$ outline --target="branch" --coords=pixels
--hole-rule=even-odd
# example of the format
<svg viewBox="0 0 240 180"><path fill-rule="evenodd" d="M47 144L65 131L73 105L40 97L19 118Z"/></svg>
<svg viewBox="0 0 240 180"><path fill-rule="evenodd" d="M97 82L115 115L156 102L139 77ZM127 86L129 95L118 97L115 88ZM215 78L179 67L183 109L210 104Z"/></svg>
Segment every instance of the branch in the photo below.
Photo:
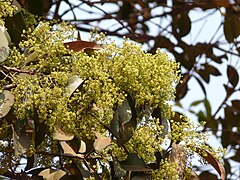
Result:
<svg viewBox="0 0 240 180"><path fill-rule="evenodd" d="M5 90L9 90L14 88L18 86L15 84L7 84L9 85L4 85L3 89Z"/></svg>
<svg viewBox="0 0 240 180"><path fill-rule="evenodd" d="M18 69L14 67L10 67L2 65L0 65L0 66L3 70L4 71L8 73L12 71L13 72L24 73L32 75L36 72L33 71L25 70Z"/></svg>

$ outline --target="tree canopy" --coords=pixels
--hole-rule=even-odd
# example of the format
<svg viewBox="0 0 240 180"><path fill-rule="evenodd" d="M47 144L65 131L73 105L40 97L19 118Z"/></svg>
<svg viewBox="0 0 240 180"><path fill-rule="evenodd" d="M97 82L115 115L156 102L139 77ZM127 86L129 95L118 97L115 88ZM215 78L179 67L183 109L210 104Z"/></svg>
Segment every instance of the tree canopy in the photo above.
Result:
<svg viewBox="0 0 240 180"><path fill-rule="evenodd" d="M197 167L191 165L192 156L197 154L204 161L212 165L222 179L233 179L237 177L231 161L239 162L239 132L240 102L234 95L239 92L239 75L234 62L239 59L239 37L240 32L239 5L237 1L200 1L129 1L101 0L97 1L39 0L34 1L16 0L0 1L1 39L0 67L1 71L1 91L0 166L0 173L6 177L18 179L75 179L199 179L217 179L217 175L209 171L203 171ZM207 42L195 40L191 42L186 38L192 34L194 23L208 18L216 13L221 17L220 24ZM200 125L196 126L182 113L184 109L182 102L189 92L189 82L194 79L205 98L189 103L189 111L196 116ZM213 76L226 77L228 81L221 83L227 93L222 95L223 102L214 109L207 90L208 85ZM220 161L223 150L212 149L208 143L206 132L211 132L232 155L223 157L224 167ZM90 42L81 40L81 32L91 32ZM123 38L122 43L118 46L109 36ZM190 14L196 12L205 15L193 21ZM174 100L180 112L174 112L169 102ZM226 73L218 70L219 65L226 66ZM204 109L191 110L190 108L202 105ZM170 52L175 60L170 58L163 50ZM206 27L201 26L196 37ZM145 51L138 43L143 44ZM97 32L93 31L97 26Z"/></svg>

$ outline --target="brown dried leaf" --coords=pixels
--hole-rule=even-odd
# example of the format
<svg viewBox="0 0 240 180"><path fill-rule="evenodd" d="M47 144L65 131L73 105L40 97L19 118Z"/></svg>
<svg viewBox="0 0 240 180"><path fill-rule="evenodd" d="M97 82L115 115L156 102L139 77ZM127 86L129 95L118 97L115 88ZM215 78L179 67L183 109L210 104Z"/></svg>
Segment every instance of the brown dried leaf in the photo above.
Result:
<svg viewBox="0 0 240 180"><path fill-rule="evenodd" d="M49 168L47 169L45 169L38 174L39 176L43 176L43 178L47 179L49 176L51 172L51 169Z"/></svg>
<svg viewBox="0 0 240 180"><path fill-rule="evenodd" d="M74 150L64 141L61 141L60 144L63 150L65 155L68 155L76 157L83 158L84 156L80 154L76 154Z"/></svg>
<svg viewBox="0 0 240 180"><path fill-rule="evenodd" d="M97 139L95 139L94 146L95 149L99 151L103 149L104 149L111 144L111 139L107 137L102 136L99 132L94 133L96 134Z"/></svg>
<svg viewBox="0 0 240 180"><path fill-rule="evenodd" d="M207 155L208 156L205 156L205 152L203 156L202 153L199 153L200 156L215 168L215 169L221 177L222 180L225 180L225 170L223 164L210 153L211 152L205 151ZM202 152L202 149L198 148L197 149L198 152Z"/></svg>
<svg viewBox="0 0 240 180"><path fill-rule="evenodd" d="M65 134L60 128L55 128L55 132L53 134L53 139L56 140L60 140L65 141L72 140L74 137L74 135Z"/></svg>
<svg viewBox="0 0 240 180"><path fill-rule="evenodd" d="M47 180L58 180L62 178L60 177L63 177L66 173L66 172L62 170L57 170L59 171L56 171L52 173L48 176Z"/></svg>
<svg viewBox="0 0 240 180"><path fill-rule="evenodd" d="M70 49L77 52L79 51L83 51L87 49L96 50L98 50L102 48L94 42L90 42L79 40L78 41L68 42L69 43L64 43L65 46Z"/></svg>
<svg viewBox="0 0 240 180"><path fill-rule="evenodd" d="M55 171L51 173L51 169L49 168L47 169L46 169L40 172L38 175L43 177L44 179L49 180L58 180L62 178L60 177L63 177L66 173L65 171L61 170Z"/></svg>

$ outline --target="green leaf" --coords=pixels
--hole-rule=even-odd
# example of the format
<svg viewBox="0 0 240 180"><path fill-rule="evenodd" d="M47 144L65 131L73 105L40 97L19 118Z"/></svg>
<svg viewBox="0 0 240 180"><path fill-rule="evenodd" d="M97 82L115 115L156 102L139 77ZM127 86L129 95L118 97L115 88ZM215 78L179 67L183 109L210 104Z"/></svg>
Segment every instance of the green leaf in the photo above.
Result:
<svg viewBox="0 0 240 180"><path fill-rule="evenodd" d="M204 102L204 104L206 112L206 116L207 120L210 120L211 116L211 112L212 114L211 110L211 106L209 101L207 101L209 100L205 98L203 102Z"/></svg>
<svg viewBox="0 0 240 180"><path fill-rule="evenodd" d="M17 156L25 154L29 149L30 148L30 144L31 144L29 136L27 135L25 130L23 129L22 128L20 132L15 131L14 125L13 127L12 125L13 137L14 153L15 156L17 157ZM18 123L17 121L16 123Z"/></svg>
<svg viewBox="0 0 240 180"><path fill-rule="evenodd" d="M12 17L6 17L5 21L5 25L9 34L11 38L12 42L17 44L22 40L24 39L21 36L22 33L25 28L26 30L26 26L23 15L22 16L22 12L20 12L16 14Z"/></svg>
<svg viewBox="0 0 240 180"><path fill-rule="evenodd" d="M192 102L190 106L190 107L194 106L198 106L199 104L203 103L204 100L198 100L193 102Z"/></svg>
<svg viewBox="0 0 240 180"><path fill-rule="evenodd" d="M142 158L141 158L137 156L139 155L130 153L129 155L128 153L128 156L126 160L121 162L121 166L127 171L136 171L134 172L139 171L137 172L145 171L143 172L147 171L151 171L146 165Z"/></svg>
<svg viewBox="0 0 240 180"><path fill-rule="evenodd" d="M36 120L34 121L35 127L35 137L34 139L35 143L35 147L37 147L42 143L45 138L45 134L46 135L48 130L47 126L44 122L40 123Z"/></svg>
<svg viewBox="0 0 240 180"><path fill-rule="evenodd" d="M9 54L9 46L8 48L9 43L9 39L8 38L10 37L6 36L5 28L2 26L0 26L0 63L6 60Z"/></svg>
<svg viewBox="0 0 240 180"><path fill-rule="evenodd" d="M118 106L116 111L115 112L113 119L110 124L110 128L111 132L117 139L118 145L120 145L120 146L127 142L131 138L133 134L133 130L135 129L137 124L136 117L136 111L134 103L132 97L129 95L128 95L126 100L120 105Z"/></svg>
<svg viewBox="0 0 240 180"><path fill-rule="evenodd" d="M224 22L224 34L226 39L229 43L233 42L234 38L237 38L239 36L240 32L240 18L238 12L232 11L234 10L227 9Z"/></svg>
<svg viewBox="0 0 240 180"><path fill-rule="evenodd" d="M229 81L233 87L236 87L238 83L239 79L239 75L237 71L233 66L229 65L228 64L227 70L227 74Z"/></svg>
<svg viewBox="0 0 240 180"><path fill-rule="evenodd" d="M65 89L64 96L68 97L72 97L71 96L76 89L85 81L83 80L79 77L76 75L74 76L73 76L70 78L69 79L67 85Z"/></svg>
<svg viewBox="0 0 240 180"><path fill-rule="evenodd" d="M113 175L118 178L125 176L126 172L126 170L124 170L121 166L120 162L115 158L113 158L113 168L111 168L113 171Z"/></svg>
<svg viewBox="0 0 240 180"><path fill-rule="evenodd" d="M0 118L2 118L7 115L11 108L14 103L14 96L10 91L6 90L4 90L0 95L1 102L0 103Z"/></svg>

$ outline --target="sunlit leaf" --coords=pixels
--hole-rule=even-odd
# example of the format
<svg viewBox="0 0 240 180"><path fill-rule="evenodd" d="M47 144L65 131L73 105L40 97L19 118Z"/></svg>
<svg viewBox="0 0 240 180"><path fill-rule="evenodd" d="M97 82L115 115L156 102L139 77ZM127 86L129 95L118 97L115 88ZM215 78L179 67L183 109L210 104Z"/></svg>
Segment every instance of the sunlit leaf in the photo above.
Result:
<svg viewBox="0 0 240 180"><path fill-rule="evenodd" d="M45 169L41 171L38 175L41 176L43 176L43 178L48 178L49 174L50 176L51 170L50 168L47 169Z"/></svg>
<svg viewBox="0 0 240 180"><path fill-rule="evenodd" d="M81 78L76 75L74 76L73 76L70 78L69 79L67 85L65 89L65 93L63 94L67 97L70 97L77 88L84 82Z"/></svg>
<svg viewBox="0 0 240 180"><path fill-rule="evenodd" d="M48 176L47 180L60 180L66 173L66 172L62 170L58 170L52 173Z"/></svg>
<svg viewBox="0 0 240 180"><path fill-rule="evenodd" d="M65 141L72 140L74 137L74 135L70 135L65 133L59 128L55 128L55 130L53 134L53 139L56 140L61 140Z"/></svg>
<svg viewBox="0 0 240 180"><path fill-rule="evenodd" d="M4 90L0 95L0 118L1 118L7 115L11 108L14 103L14 96L10 91L6 90Z"/></svg>
<svg viewBox="0 0 240 180"><path fill-rule="evenodd" d="M69 155L75 157L83 158L84 156L80 154L76 154L74 150L64 141L61 141L60 144L63 150L65 155Z"/></svg>
<svg viewBox="0 0 240 180"><path fill-rule="evenodd" d="M46 169L40 172L38 175L41 176L46 180L58 180L62 178L60 177L63 177L66 173L65 171L61 170L54 171L52 172L53 171L49 168L47 169Z"/></svg>
<svg viewBox="0 0 240 180"><path fill-rule="evenodd" d="M0 63L6 60L9 54L9 46L8 48L9 43L8 38L6 36L5 31L4 33L5 29L2 25L0 28Z"/></svg>
<svg viewBox="0 0 240 180"><path fill-rule="evenodd" d="M81 153L85 153L86 151L86 143L85 142L81 140L81 142L80 147L78 152Z"/></svg>
<svg viewBox="0 0 240 180"><path fill-rule="evenodd" d="M190 106L190 107L197 106L205 101L203 100L199 100L192 102Z"/></svg>
<svg viewBox="0 0 240 180"><path fill-rule="evenodd" d="M212 112L211 105L208 99L205 98L203 102L205 107L206 113L206 118L209 120L211 117Z"/></svg>
<svg viewBox="0 0 240 180"><path fill-rule="evenodd" d="M111 140L112 142L111 138L106 137L102 136L99 132L94 133L96 134L97 139L95 139L94 144L94 148L98 151L100 151L104 149L111 144Z"/></svg>

